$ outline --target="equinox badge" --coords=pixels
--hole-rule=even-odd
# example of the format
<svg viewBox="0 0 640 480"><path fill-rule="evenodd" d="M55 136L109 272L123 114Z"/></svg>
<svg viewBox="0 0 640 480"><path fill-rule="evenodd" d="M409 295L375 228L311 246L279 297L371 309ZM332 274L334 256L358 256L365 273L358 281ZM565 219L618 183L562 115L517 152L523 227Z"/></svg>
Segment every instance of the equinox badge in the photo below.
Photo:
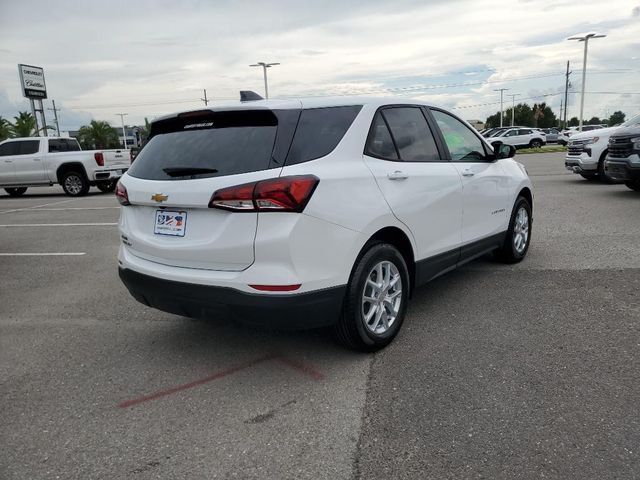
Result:
<svg viewBox="0 0 640 480"><path fill-rule="evenodd" d="M157 193L151 196L151 200L155 201L159 203L160 203L167 200L168 199L168 195L164 195L160 193Z"/></svg>

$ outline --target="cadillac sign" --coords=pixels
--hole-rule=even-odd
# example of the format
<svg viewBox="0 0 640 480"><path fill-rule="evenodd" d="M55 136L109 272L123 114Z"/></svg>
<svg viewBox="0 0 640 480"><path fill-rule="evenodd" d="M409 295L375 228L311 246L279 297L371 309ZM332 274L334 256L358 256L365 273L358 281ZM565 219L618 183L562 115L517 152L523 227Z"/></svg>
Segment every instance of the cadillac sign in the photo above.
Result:
<svg viewBox="0 0 640 480"><path fill-rule="evenodd" d="M24 97L32 99L47 99L46 87L43 69L41 67L29 66L31 65L18 64L19 69L20 79L23 91Z"/></svg>

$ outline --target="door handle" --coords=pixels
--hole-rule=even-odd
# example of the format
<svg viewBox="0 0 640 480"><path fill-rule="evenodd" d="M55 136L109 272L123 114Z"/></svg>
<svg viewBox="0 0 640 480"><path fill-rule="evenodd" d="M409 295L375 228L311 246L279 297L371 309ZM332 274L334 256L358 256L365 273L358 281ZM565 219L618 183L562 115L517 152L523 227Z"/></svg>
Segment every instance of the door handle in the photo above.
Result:
<svg viewBox="0 0 640 480"><path fill-rule="evenodd" d="M38 158L34 158L33 161L39 161L42 159Z"/></svg>
<svg viewBox="0 0 640 480"><path fill-rule="evenodd" d="M12 163L12 161L10 160L4 160L5 163Z"/></svg>
<svg viewBox="0 0 640 480"><path fill-rule="evenodd" d="M475 175L473 171L470 169L465 169L462 173L463 176L467 177L471 177Z"/></svg>
<svg viewBox="0 0 640 480"><path fill-rule="evenodd" d="M390 173L387 175L390 180L403 180L408 178L408 175L401 171L397 170L392 173Z"/></svg>

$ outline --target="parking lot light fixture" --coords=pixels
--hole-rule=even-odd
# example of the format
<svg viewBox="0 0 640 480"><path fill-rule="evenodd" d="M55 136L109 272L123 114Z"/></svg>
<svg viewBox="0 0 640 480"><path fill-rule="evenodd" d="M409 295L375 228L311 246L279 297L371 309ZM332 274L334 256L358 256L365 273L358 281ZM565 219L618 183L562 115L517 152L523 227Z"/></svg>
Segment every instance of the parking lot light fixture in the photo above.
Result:
<svg viewBox="0 0 640 480"><path fill-rule="evenodd" d="M265 98L268 99L269 97L268 91L267 72L267 68L269 68L273 66L279 65L281 64L277 62L273 63L258 62L255 64L251 64L250 67L261 67L263 68L263 72L265 91Z"/></svg>
<svg viewBox="0 0 640 480"><path fill-rule="evenodd" d="M586 34L580 35L575 35L571 37L567 38L567 40L576 40L580 42L584 42L584 51L583 62L582 77L581 100L580 104L579 127L579 131L582 131L583 125L583 113L584 105L585 89L586 75L587 61L588 43L589 39L596 38L603 38L607 35L594 32L591 32Z"/></svg>

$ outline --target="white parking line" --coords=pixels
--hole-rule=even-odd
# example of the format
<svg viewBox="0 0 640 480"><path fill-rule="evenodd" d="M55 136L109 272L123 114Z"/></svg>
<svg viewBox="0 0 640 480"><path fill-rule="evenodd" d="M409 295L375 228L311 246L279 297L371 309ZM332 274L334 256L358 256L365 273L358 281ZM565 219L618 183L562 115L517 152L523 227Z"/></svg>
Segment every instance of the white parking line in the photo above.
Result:
<svg viewBox="0 0 640 480"><path fill-rule="evenodd" d="M118 224L114 222L115 223L71 223L49 224L0 224L0 227L10 228L19 227L57 227L80 226L115 226Z"/></svg>
<svg viewBox="0 0 640 480"><path fill-rule="evenodd" d="M49 253L0 253L0 256L82 256L86 254L86 252L53 252Z"/></svg>
<svg viewBox="0 0 640 480"><path fill-rule="evenodd" d="M118 206L112 206L108 207L78 207L56 208L39 208L38 211L65 211L86 210L97 210L116 209L120 209L120 207Z"/></svg>
<svg viewBox="0 0 640 480"><path fill-rule="evenodd" d="M63 200L65 201L51 202L46 204L38 205L16 209L11 210L1 211L0 214L11 213L15 212L28 210L35 209L42 207L59 204L66 203L78 200L78 198L73 198L75 199Z"/></svg>

